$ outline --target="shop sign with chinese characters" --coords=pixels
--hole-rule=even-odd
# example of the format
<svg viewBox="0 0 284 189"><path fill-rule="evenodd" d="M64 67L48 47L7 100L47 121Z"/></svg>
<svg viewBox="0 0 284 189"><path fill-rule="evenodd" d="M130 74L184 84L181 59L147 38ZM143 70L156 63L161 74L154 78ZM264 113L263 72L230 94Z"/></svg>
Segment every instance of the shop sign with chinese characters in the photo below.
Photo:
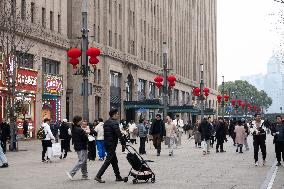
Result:
<svg viewBox="0 0 284 189"><path fill-rule="evenodd" d="M61 75L50 75L44 74L44 85L43 89L44 94L54 95L61 96L63 91L63 76Z"/></svg>
<svg viewBox="0 0 284 189"><path fill-rule="evenodd" d="M30 70L24 69L18 69L17 72L17 82L16 89L19 90L23 90L36 92L37 90L37 71Z"/></svg>

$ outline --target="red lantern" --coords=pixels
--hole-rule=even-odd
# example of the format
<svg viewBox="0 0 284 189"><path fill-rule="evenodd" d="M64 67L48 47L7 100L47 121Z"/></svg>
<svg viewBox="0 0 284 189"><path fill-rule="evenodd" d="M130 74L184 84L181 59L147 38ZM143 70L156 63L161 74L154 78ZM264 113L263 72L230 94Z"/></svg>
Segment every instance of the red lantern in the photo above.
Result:
<svg viewBox="0 0 284 189"><path fill-rule="evenodd" d="M204 96L207 96L205 97L209 96L209 93L208 92L204 92Z"/></svg>
<svg viewBox="0 0 284 189"><path fill-rule="evenodd" d="M175 86L175 82L170 82L169 85L170 88L173 88Z"/></svg>
<svg viewBox="0 0 284 189"><path fill-rule="evenodd" d="M94 57L99 56L101 52L100 53L100 49L96 48L89 48L86 52L87 56Z"/></svg>
<svg viewBox="0 0 284 189"><path fill-rule="evenodd" d="M206 86L203 90L204 93L209 93L209 88L206 88ZM208 96L208 95L207 94L207 96Z"/></svg>
<svg viewBox="0 0 284 189"><path fill-rule="evenodd" d="M231 102L233 107L234 105L235 107L236 100L234 99L233 98Z"/></svg>
<svg viewBox="0 0 284 189"><path fill-rule="evenodd" d="M170 75L169 77L168 75L168 79L169 83L175 82L176 81L176 77L174 75Z"/></svg>
<svg viewBox="0 0 284 189"><path fill-rule="evenodd" d="M99 63L99 61L96 57L92 57L89 59L89 63L92 65L95 65Z"/></svg>
<svg viewBox="0 0 284 189"><path fill-rule="evenodd" d="M226 96L225 94L224 99L227 103L230 97L227 95Z"/></svg>
<svg viewBox="0 0 284 189"><path fill-rule="evenodd" d="M200 94L200 89L198 88L194 88L193 93L194 96L199 96Z"/></svg>
<svg viewBox="0 0 284 189"><path fill-rule="evenodd" d="M243 103L241 105L242 109L244 109L246 105L247 104Z"/></svg>
<svg viewBox="0 0 284 189"><path fill-rule="evenodd" d="M157 75L154 79L155 82L163 82L163 77L162 77L158 75L158 77Z"/></svg>
<svg viewBox="0 0 284 189"><path fill-rule="evenodd" d="M218 95L217 98L218 103L221 103L222 97L221 95Z"/></svg>
<svg viewBox="0 0 284 189"><path fill-rule="evenodd" d="M238 102L238 106L241 106L242 104L242 100L238 99L237 102Z"/></svg>
<svg viewBox="0 0 284 189"><path fill-rule="evenodd" d="M73 69L76 69L78 64L79 64L79 60L77 58L73 58L69 60L69 62L72 66L73 64Z"/></svg>
<svg viewBox="0 0 284 189"><path fill-rule="evenodd" d="M256 112L258 107L257 106L253 106L253 108Z"/></svg>
<svg viewBox="0 0 284 189"><path fill-rule="evenodd" d="M77 48L73 48L69 49L67 53L68 57L72 59L72 58L75 59L81 56L81 51Z"/></svg>
<svg viewBox="0 0 284 189"><path fill-rule="evenodd" d="M162 87L162 83L161 82L157 82L155 83L158 88L160 89Z"/></svg>

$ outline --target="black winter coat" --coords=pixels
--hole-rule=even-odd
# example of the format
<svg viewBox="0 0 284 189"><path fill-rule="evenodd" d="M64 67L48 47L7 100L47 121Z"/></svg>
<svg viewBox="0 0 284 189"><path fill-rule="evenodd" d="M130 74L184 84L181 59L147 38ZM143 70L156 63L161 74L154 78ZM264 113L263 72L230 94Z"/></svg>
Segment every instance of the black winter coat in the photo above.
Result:
<svg viewBox="0 0 284 189"><path fill-rule="evenodd" d="M104 122L104 141L106 145L107 146L108 146L115 149L118 143L118 138L123 146L124 144L125 146L126 142L125 140L122 136L122 134L119 127L119 122L116 120L112 118L109 118L108 120Z"/></svg>
<svg viewBox="0 0 284 189"><path fill-rule="evenodd" d="M72 139L74 146L74 150L76 151L87 150L88 137L86 133L81 127L77 125L73 125L72 128Z"/></svg>
<svg viewBox="0 0 284 189"><path fill-rule="evenodd" d="M211 132L212 128L211 125L206 121L202 121L199 127L199 131L201 134L201 140L210 140L212 131Z"/></svg>
<svg viewBox="0 0 284 189"><path fill-rule="evenodd" d="M70 134L69 136L68 131L69 127L67 123L63 122L60 127L60 129L59 127L60 133L59 138L62 139L67 140L65 139L70 139Z"/></svg>
<svg viewBox="0 0 284 189"><path fill-rule="evenodd" d="M165 125L163 121L164 120L154 120L151 126L149 134L151 135L160 134L161 137L166 136Z"/></svg>
<svg viewBox="0 0 284 189"><path fill-rule="evenodd" d="M5 123L1 123L0 125L1 139L2 141L7 140L11 138L10 135L10 125L8 123L4 122Z"/></svg>
<svg viewBox="0 0 284 189"><path fill-rule="evenodd" d="M221 122L216 126L216 138L219 140L224 140L226 137L226 132L225 123Z"/></svg>

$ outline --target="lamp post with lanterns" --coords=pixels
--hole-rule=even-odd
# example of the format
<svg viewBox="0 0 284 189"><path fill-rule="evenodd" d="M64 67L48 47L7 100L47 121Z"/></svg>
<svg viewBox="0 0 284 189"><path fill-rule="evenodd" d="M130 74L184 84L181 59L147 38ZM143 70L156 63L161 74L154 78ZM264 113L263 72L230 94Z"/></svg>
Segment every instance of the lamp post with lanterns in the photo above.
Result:
<svg viewBox="0 0 284 189"><path fill-rule="evenodd" d="M82 5L82 26L81 30L82 34L82 51L77 48L72 48L68 50L67 54L70 59L69 62L73 67L75 71L74 75L82 75L83 79L82 87L83 103L83 119L87 121L89 121L89 109L88 105L89 87L88 79L89 73L94 73L88 64L88 56L90 57L89 60L89 64L92 65L92 66L95 71L96 67L96 66L99 62L98 58L97 58L100 54L101 53L99 49L95 48L89 48L88 50L88 35L87 16L88 2L87 0L83 0ZM78 57L82 56L81 59L81 66L78 68L77 66L79 63Z"/></svg>

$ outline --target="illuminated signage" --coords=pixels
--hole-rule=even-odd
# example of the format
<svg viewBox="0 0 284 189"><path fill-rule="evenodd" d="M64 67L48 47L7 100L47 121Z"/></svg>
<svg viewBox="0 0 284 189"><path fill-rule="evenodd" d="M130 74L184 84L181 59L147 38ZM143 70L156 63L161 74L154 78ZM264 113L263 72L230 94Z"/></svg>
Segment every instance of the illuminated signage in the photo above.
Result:
<svg viewBox="0 0 284 189"><path fill-rule="evenodd" d="M62 95L63 89L63 79L62 75L44 75L44 86L43 91L44 89L44 94L48 94L57 95L59 96Z"/></svg>

